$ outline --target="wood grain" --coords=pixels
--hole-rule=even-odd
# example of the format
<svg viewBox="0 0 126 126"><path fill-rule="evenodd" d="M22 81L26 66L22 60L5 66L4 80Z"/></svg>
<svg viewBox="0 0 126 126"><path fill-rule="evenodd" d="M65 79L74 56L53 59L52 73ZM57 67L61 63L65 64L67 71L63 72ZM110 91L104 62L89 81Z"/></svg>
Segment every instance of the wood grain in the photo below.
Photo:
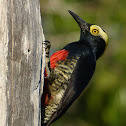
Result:
<svg viewBox="0 0 126 126"><path fill-rule="evenodd" d="M42 51L44 55L42 48L42 40L44 40L43 30L41 24L41 20L40 5L39 0L4 0L0 0L0 118L0 126L38 126L40 122L40 99L42 91L42 86L40 84L42 80L41 77L43 77L43 71L41 71L42 63Z"/></svg>

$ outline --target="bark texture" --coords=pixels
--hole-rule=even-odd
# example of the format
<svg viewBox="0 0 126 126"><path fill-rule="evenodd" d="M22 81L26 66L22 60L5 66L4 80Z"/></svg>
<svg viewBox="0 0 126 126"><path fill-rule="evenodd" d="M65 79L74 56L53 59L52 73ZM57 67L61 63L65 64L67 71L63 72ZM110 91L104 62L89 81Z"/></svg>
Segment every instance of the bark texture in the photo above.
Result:
<svg viewBox="0 0 126 126"><path fill-rule="evenodd" d="M43 83L44 64L44 60L42 66L42 59L44 59L45 51L44 49L42 50L42 40L44 40L43 29L42 31L41 20L40 5L39 0L0 0L0 126L36 126L40 125L41 120L40 111L41 104L40 100L42 91L42 87L41 82ZM42 52L44 54L42 57Z"/></svg>

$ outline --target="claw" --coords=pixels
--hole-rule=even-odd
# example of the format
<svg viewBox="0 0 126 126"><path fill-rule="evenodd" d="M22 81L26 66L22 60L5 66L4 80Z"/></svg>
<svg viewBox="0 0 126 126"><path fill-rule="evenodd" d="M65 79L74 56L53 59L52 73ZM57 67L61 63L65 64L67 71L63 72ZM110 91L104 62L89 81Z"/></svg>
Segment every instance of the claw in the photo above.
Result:
<svg viewBox="0 0 126 126"><path fill-rule="evenodd" d="M44 40L42 44L44 45L46 53L46 67L47 75L49 78L50 72L50 64L49 55L51 44L49 41L45 40L45 42Z"/></svg>
<svg viewBox="0 0 126 126"><path fill-rule="evenodd" d="M50 49L51 45L49 41L45 40L44 42L43 40L43 45L45 45L45 49Z"/></svg>

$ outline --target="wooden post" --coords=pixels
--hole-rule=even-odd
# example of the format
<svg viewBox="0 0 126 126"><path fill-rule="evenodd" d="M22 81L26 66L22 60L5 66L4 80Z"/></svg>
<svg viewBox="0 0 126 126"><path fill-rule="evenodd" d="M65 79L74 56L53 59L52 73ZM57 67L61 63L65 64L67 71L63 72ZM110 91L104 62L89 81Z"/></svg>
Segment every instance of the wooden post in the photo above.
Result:
<svg viewBox="0 0 126 126"><path fill-rule="evenodd" d="M42 50L42 40L44 40L43 29L42 31L41 20L40 7L39 0L0 0L0 126L41 126L40 111L41 102L40 101L42 89L43 86L39 83L43 82L43 77L45 61L43 60L45 55L45 50ZM41 55L43 51L43 56Z"/></svg>

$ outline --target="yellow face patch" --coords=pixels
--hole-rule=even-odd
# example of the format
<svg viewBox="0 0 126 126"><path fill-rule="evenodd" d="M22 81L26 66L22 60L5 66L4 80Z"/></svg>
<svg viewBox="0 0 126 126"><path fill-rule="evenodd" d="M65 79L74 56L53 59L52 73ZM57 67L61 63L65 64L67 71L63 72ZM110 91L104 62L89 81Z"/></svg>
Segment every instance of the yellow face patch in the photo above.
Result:
<svg viewBox="0 0 126 126"><path fill-rule="evenodd" d="M90 28L90 33L95 36L99 36L105 41L106 47L108 43L108 36L107 35L99 26L95 25L91 25Z"/></svg>

